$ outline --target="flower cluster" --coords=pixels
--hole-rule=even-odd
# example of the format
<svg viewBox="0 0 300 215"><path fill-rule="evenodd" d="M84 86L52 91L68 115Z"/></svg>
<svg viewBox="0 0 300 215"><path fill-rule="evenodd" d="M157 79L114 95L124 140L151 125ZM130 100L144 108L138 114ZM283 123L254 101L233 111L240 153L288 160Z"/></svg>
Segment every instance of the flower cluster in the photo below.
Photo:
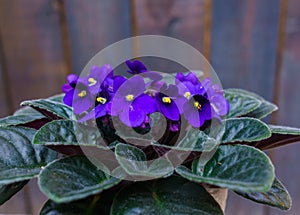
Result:
<svg viewBox="0 0 300 215"><path fill-rule="evenodd" d="M177 131L182 120L185 120L194 127L200 128L205 122L215 118L221 120L221 117L227 114L229 106L219 85L213 83L209 77L201 81L192 71L186 74L178 73L174 79L174 83L170 83L164 79L164 75L148 70L144 64L138 60L132 61L126 61L128 69L129 78L119 75L115 75L113 69L110 65L105 65L101 67L93 66L90 71L90 74L86 77L82 77L72 74L67 77L68 83L64 84L62 88L65 94L64 100L65 104L73 107L75 114L80 115L79 121L82 122L92 119L104 117L119 117L120 121L126 125L134 128L143 127L149 124L151 114L158 112L162 114L169 122L171 131Z"/></svg>

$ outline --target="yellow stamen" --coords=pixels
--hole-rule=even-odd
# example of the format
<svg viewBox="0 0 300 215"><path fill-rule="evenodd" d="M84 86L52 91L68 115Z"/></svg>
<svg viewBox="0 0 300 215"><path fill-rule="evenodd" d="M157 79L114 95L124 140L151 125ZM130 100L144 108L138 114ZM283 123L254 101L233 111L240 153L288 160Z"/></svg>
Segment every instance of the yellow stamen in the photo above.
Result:
<svg viewBox="0 0 300 215"><path fill-rule="evenodd" d="M126 100L129 101L133 101L134 99L134 95L130 94L126 96Z"/></svg>
<svg viewBox="0 0 300 215"><path fill-rule="evenodd" d="M90 78L88 79L89 85L90 86L94 86L97 82L94 78Z"/></svg>
<svg viewBox="0 0 300 215"><path fill-rule="evenodd" d="M107 101L107 99L102 97L97 97L96 101L97 99L97 102L103 103L101 104L105 104Z"/></svg>
<svg viewBox="0 0 300 215"><path fill-rule="evenodd" d="M185 96L188 100L190 98L191 94L191 93L187 91L187 92L184 93L184 98Z"/></svg>
<svg viewBox="0 0 300 215"><path fill-rule="evenodd" d="M194 104L194 105L199 111L201 108L201 104L199 102L195 101Z"/></svg>
<svg viewBox="0 0 300 215"><path fill-rule="evenodd" d="M170 104L171 102L171 101L170 97L163 97L162 99L163 103L167 103Z"/></svg>
<svg viewBox="0 0 300 215"><path fill-rule="evenodd" d="M82 90L79 94L78 92L78 96L81 97L85 97L87 93L85 90Z"/></svg>

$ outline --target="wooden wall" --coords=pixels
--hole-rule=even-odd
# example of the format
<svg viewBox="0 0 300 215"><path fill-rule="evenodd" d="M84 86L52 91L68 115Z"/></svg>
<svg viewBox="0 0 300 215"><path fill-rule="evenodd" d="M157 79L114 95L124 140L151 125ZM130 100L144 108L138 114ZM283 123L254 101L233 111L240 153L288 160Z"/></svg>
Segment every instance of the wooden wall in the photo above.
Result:
<svg viewBox="0 0 300 215"><path fill-rule="evenodd" d="M16 0L0 0L0 116L6 116L18 108L20 101L31 98L46 97L59 92L67 74L72 72L79 73L90 58L100 50L110 44L131 36L149 34L156 34L169 36L183 40L200 50L210 61L222 82L224 87L238 87L254 91L262 95L267 99L272 100L280 106L279 112L266 120L271 122L300 127L300 84L300 0L143 0ZM276 166L276 171L279 177L288 188L293 198L293 207L289 212L285 213L275 209L268 208L241 198L230 192L226 214L233 215L261 215L298 214L300 210L300 168L298 164L300 145L296 144L269 152ZM46 199L39 191L36 185L36 181L32 181L28 186L0 208L0 213L18 213L37 214L42 203Z"/></svg>

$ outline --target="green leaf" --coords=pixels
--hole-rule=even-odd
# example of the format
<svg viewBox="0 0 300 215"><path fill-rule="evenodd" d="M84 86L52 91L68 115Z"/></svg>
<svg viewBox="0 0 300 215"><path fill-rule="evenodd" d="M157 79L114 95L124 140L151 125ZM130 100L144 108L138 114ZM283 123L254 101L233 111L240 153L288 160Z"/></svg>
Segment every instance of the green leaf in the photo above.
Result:
<svg viewBox="0 0 300 215"><path fill-rule="evenodd" d="M277 110L278 110L278 107L274 104L266 100L260 96L256 94L255 93L240 89L230 89L229 88L230 92L240 94L246 96L254 97L255 98L261 102L261 104L256 108L250 112L244 115L244 116L257 118L260 119L268 115Z"/></svg>
<svg viewBox="0 0 300 215"><path fill-rule="evenodd" d="M70 120L55 120L49 123L48 123L38 130L34 137L33 144L39 144L46 145L54 150L64 154L70 155L79 154L83 154L82 149L93 148L94 152L101 152L98 150L109 150L114 148L114 144L107 146L103 139L102 139L101 135L96 127L87 126Z"/></svg>
<svg viewBox="0 0 300 215"><path fill-rule="evenodd" d="M251 145L257 148L264 150L266 150L282 146L293 143L299 142L300 140L300 129L291 127L273 125L269 125L269 127L272 133L272 135L270 138L252 143Z"/></svg>
<svg viewBox="0 0 300 215"><path fill-rule="evenodd" d="M269 158L261 151L249 146L241 145L221 145L211 159L205 164L199 160L194 160L192 171L183 166L178 166L175 171L183 177L196 182L202 182L243 192L260 192L267 191L271 186L274 179L274 168Z"/></svg>
<svg viewBox="0 0 300 215"><path fill-rule="evenodd" d="M42 117L43 117L45 116L34 109L30 107L23 107L14 112L13 116L24 115L34 115L38 114Z"/></svg>
<svg viewBox="0 0 300 215"><path fill-rule="evenodd" d="M34 113L36 114L26 115L16 115L10 116L0 119L0 126L20 125L35 121L36 120L38 120L44 118L44 116L38 113Z"/></svg>
<svg viewBox="0 0 300 215"><path fill-rule="evenodd" d="M67 203L57 203L51 200L48 200L43 207L40 213L40 215L58 215L56 214L65 215L94 215L98 214L105 215L109 215L110 213L110 207L112 203L113 197L117 194L114 192L109 192L109 190L103 192L103 196L102 194L93 196L83 199Z"/></svg>
<svg viewBox="0 0 300 215"><path fill-rule="evenodd" d="M300 135L300 129L298 128L284 126L270 125L269 124L269 128L270 128L272 133L281 134L296 135Z"/></svg>
<svg viewBox="0 0 300 215"><path fill-rule="evenodd" d="M68 202L84 198L88 196L96 194L113 186L119 183L122 180L109 176L92 164L88 158L84 156L71 156L52 162L41 171L38 182L41 190L46 195L52 200L59 203Z"/></svg>
<svg viewBox="0 0 300 215"><path fill-rule="evenodd" d="M225 97L229 103L230 104L230 108L228 114L225 116L229 118L234 117L241 116L246 114L249 113L257 108L261 105L261 101L258 99L248 94L245 94L234 89L229 89L225 90Z"/></svg>
<svg viewBox="0 0 300 215"><path fill-rule="evenodd" d="M21 181L23 182L18 182L10 184L0 184L0 205L1 205L11 198L14 195L24 187L28 182L29 181Z"/></svg>
<svg viewBox="0 0 300 215"><path fill-rule="evenodd" d="M72 119L73 117L73 113L72 108L60 102L55 101L48 99L40 99L38 100L31 100L25 101L20 104L23 106L29 106L35 109L44 115L51 119L62 119L60 118L67 119Z"/></svg>
<svg viewBox="0 0 300 215"><path fill-rule="evenodd" d="M254 118L248 118L245 117L241 118L236 118L228 119L224 121L225 125L225 130L224 134L222 138L222 143L243 142L250 142L257 141L269 138L271 136L271 132L269 128L266 124L259 120Z"/></svg>
<svg viewBox="0 0 300 215"><path fill-rule="evenodd" d="M0 127L0 183L6 183L6 184L25 180L30 179L38 175L41 169L49 162L56 158L57 154L53 151L42 146L33 145L31 142L34 135L36 131L32 129L21 127Z"/></svg>
<svg viewBox="0 0 300 215"><path fill-rule="evenodd" d="M238 194L246 198L256 202L259 203L264 204L282 209L283 210L289 210L291 206L291 199L289 194L287 190L277 178L276 177L269 191L265 192L248 193L244 193L236 192Z"/></svg>
<svg viewBox="0 0 300 215"><path fill-rule="evenodd" d="M60 93L62 94L58 94L50 97L47 99L57 102L65 104L64 103L63 99L65 95L64 93Z"/></svg>
<svg viewBox="0 0 300 215"><path fill-rule="evenodd" d="M217 215L224 214L218 204L213 198L201 185L191 182L179 177L172 177L170 178L157 180L146 182L142 182L134 183L121 190L115 198L111 210L111 215L123 215L140 214L155 215L159 214L163 215L172 214L194 214Z"/></svg>
<svg viewBox="0 0 300 215"><path fill-rule="evenodd" d="M153 142L152 144L156 146L160 146L165 148L178 150L181 151L199 151L197 152L209 151L213 150L218 144L219 143L215 139L211 138L202 131L198 129L189 129L189 130L185 136L174 146L163 145L158 143L159 142Z"/></svg>
<svg viewBox="0 0 300 215"><path fill-rule="evenodd" d="M273 112L279 109L278 108L275 104L274 104L265 100L262 100L262 102L260 106L254 110L244 116L251 117L261 119L267 116Z"/></svg>
<svg viewBox="0 0 300 215"><path fill-rule="evenodd" d="M169 175L173 172L173 165L167 160L162 157L158 159L156 159L152 162L149 162L149 166L148 164L146 156L144 152L140 149L136 147L130 145L124 144L119 143L116 147L115 151L116 157L119 163L126 172L130 175L150 177L155 177L155 178L164 176Z"/></svg>

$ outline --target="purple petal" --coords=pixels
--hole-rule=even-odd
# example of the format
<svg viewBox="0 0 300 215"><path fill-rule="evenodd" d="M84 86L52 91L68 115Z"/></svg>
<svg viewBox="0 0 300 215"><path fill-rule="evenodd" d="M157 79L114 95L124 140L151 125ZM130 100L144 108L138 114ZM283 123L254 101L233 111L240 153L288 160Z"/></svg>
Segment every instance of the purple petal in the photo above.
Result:
<svg viewBox="0 0 300 215"><path fill-rule="evenodd" d="M178 108L174 102L172 102L169 104L163 104L161 101L160 104L158 106L159 112L160 112L167 118L173 121L176 121L180 119L180 113Z"/></svg>
<svg viewBox="0 0 300 215"><path fill-rule="evenodd" d="M135 60L131 62L132 61L128 60L125 62L129 69L128 72L132 74L137 74L142 73L148 70L147 69L146 67L141 61Z"/></svg>
<svg viewBox="0 0 300 215"><path fill-rule="evenodd" d="M71 74L67 76L67 80L69 84L73 83L76 84L78 79L79 79L78 75L75 74Z"/></svg>
<svg viewBox="0 0 300 215"><path fill-rule="evenodd" d="M76 90L72 89L70 91L66 93L63 100L65 104L71 107L72 107L73 99L74 91Z"/></svg>
<svg viewBox="0 0 300 215"><path fill-rule="evenodd" d="M132 102L132 105L133 109L142 111L146 113L146 114L150 114L155 112L156 111L156 107L155 100L151 97L149 95L143 94L139 96Z"/></svg>
<svg viewBox="0 0 300 215"><path fill-rule="evenodd" d="M137 111L128 109L120 113L119 117L120 119L125 125L133 127L137 127L141 125L144 121L146 117L146 114L142 111Z"/></svg>

